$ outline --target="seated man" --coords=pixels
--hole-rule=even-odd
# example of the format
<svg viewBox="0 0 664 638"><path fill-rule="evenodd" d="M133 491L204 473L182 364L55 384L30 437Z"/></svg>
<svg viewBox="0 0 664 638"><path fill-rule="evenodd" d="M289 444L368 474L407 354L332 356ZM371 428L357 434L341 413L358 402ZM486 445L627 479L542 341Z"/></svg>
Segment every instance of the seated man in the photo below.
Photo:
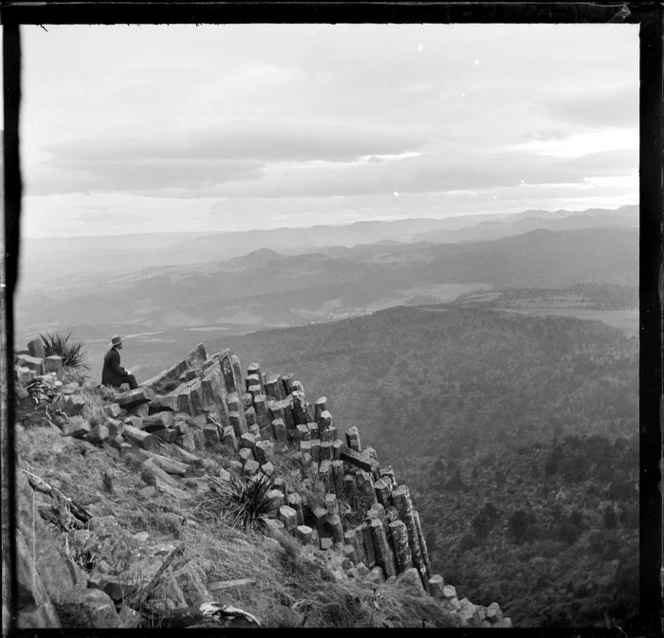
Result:
<svg viewBox="0 0 664 638"><path fill-rule="evenodd" d="M131 390L138 388L138 384L134 376L131 371L123 368L120 364L121 359L119 350L123 348L123 342L124 338L119 336L113 336L111 343L111 349L105 354L102 375L102 385L119 387L124 383L128 383Z"/></svg>

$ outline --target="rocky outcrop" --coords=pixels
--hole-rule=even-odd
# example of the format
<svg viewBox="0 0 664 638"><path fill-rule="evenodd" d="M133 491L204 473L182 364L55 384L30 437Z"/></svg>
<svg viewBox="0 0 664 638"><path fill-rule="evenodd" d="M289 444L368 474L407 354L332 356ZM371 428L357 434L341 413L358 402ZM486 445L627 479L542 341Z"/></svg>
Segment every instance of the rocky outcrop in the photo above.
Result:
<svg viewBox="0 0 664 638"><path fill-rule="evenodd" d="M209 471L222 481L230 478L228 472L204 465L195 452L201 448L233 455L232 467L247 478L266 476L274 482L270 493L274 506L265 531L271 537L287 535L326 554L334 564L332 571L337 579L355 578L368 584L388 582L433 597L445 609L458 616L462 626L509 626L497 605L484 608L457 598L454 589L432 570L418 515L407 486L398 484L391 467L382 467L373 448L362 448L358 426L337 424L327 407L327 398L308 399L303 383L290 374L265 376L259 363L250 363L245 373L238 358L227 350L209 356L201 343L176 364L145 382L139 389L118 394L103 407L101 422L90 424L83 416L82 398L75 392L65 392L57 372L47 373L38 357L23 354L15 371L19 388L38 378L60 391L53 403L61 415L55 422L64 435L87 440L119 458L130 452L141 459L141 475L146 483L145 496L160 492L183 501L202 486L196 482ZM112 517L90 519L75 535L76 551L96 558L84 577L67 562L33 563L30 572L24 549L30 545L27 505L31 496L25 479L22 483L23 522L18 543L22 549L21 582L32 584L21 611L22 626L59 626L51 600L64 589L52 586L57 580L109 626L126 626L131 601L150 592L165 610L180 606L196 607L210 598L204 574L192 566L177 567L178 543L151 543L125 533ZM292 481L275 475L275 455L287 455L296 465L297 483L310 488L315 483L325 491L324 506L293 490ZM51 552L53 542L39 525L35 529L44 539L45 552ZM167 455L160 452L165 446L173 451ZM35 343L30 352L40 353Z"/></svg>

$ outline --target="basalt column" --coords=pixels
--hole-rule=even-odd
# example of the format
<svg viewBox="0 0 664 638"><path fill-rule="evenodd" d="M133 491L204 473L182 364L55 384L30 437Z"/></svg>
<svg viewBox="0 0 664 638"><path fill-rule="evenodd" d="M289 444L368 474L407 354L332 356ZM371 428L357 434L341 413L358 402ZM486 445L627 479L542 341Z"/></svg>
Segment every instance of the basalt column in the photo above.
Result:
<svg viewBox="0 0 664 638"><path fill-rule="evenodd" d="M389 527L393 544L398 573L402 573L413 566L411 552L408 540L408 534L405 524L400 520L390 522Z"/></svg>
<svg viewBox="0 0 664 638"><path fill-rule="evenodd" d="M405 524L412 556L412 562L419 572L424 587L428 592L428 582L429 574L427 568L428 556L426 562L423 553L417 523L408 487L404 485L395 488L392 494L392 501L399 515L400 520Z"/></svg>
<svg viewBox="0 0 664 638"><path fill-rule="evenodd" d="M396 575L396 569L393 552L388 542L383 522L378 518L373 518L369 523L371 530L376 563L382 568L386 578Z"/></svg>

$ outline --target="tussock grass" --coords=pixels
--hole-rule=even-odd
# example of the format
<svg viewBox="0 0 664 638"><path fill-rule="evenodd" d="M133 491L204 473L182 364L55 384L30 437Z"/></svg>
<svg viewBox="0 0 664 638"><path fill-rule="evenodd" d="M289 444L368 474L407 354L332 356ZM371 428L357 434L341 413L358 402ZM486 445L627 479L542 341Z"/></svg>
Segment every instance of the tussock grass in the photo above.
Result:
<svg viewBox="0 0 664 638"><path fill-rule="evenodd" d="M106 423L108 418L103 409L105 404L103 400L96 392L88 390L82 390L81 395L85 398L86 402L82 414L83 417L92 427Z"/></svg>
<svg viewBox="0 0 664 638"><path fill-rule="evenodd" d="M268 516L275 513L276 503L274 499L267 494L273 487L272 479L261 474L249 479L231 473L229 482L223 481L214 477L208 477L210 489L204 494L196 498L193 510L195 514L212 521L222 520L232 527L247 530L260 531L266 529L266 520Z"/></svg>
<svg viewBox="0 0 664 638"><path fill-rule="evenodd" d="M83 351L83 343L71 340L71 331L67 336L57 333L48 333L45 335L40 335L44 348L44 353L46 357L56 355L62 357L63 365L71 369L83 371L89 370L89 366L85 363L86 357Z"/></svg>

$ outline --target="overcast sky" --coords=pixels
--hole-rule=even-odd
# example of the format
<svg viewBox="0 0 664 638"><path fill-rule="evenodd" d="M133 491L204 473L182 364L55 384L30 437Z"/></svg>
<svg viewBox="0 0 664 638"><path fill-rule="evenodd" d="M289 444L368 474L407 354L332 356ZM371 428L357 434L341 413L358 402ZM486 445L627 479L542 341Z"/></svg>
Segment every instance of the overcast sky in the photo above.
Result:
<svg viewBox="0 0 664 638"><path fill-rule="evenodd" d="M60 236L189 230L194 231L235 230L489 212L517 212L531 208L581 210L595 206L611 208L638 202L638 25L280 25L72 26L23 26L23 99L20 128L24 193L22 232L28 236Z"/></svg>

